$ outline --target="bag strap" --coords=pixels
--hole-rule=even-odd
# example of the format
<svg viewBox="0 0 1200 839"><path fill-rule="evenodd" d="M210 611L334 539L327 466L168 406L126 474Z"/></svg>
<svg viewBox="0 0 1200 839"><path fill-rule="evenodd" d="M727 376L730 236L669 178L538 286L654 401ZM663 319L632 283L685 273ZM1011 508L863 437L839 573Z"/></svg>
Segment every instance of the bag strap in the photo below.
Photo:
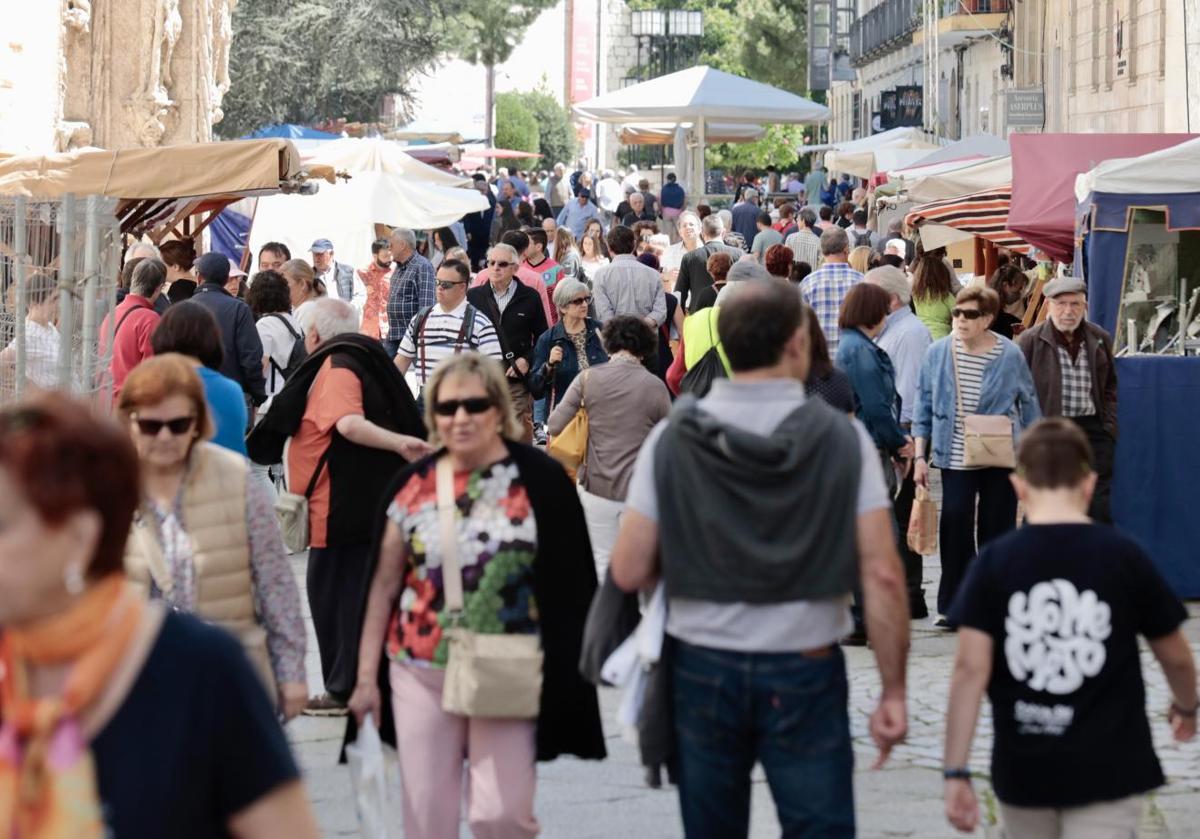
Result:
<svg viewBox="0 0 1200 839"><path fill-rule="evenodd" d="M133 306L123 314L119 321L115 325L112 336L112 342L115 343L115 338L121 327L128 318L131 315L138 310L142 309L154 311L154 306L139 305Z"/></svg>
<svg viewBox="0 0 1200 839"><path fill-rule="evenodd" d="M268 317L272 317L277 319L283 324L290 335L296 340L303 340L303 336L293 328L291 324L283 313L273 312L266 315Z"/></svg>
<svg viewBox="0 0 1200 839"><path fill-rule="evenodd" d="M317 463L316 467L304 494L305 499L309 499L314 491L321 473L325 466L329 456L331 445L322 454Z"/></svg>
<svg viewBox="0 0 1200 839"><path fill-rule="evenodd" d="M447 454L437 461L436 471L437 506L439 521L439 539L442 557L442 572L444 600L446 608L449 612L461 612L463 604L462 578L458 558L455 518L456 509L453 487L454 482L453 467L450 458Z"/></svg>
<svg viewBox="0 0 1200 839"><path fill-rule="evenodd" d="M422 386L426 384L428 376L426 370L426 355L424 339L424 332L426 324L433 310L433 305L423 309L418 313L417 322L413 331L413 338L417 349L419 353L419 361L422 377Z"/></svg>

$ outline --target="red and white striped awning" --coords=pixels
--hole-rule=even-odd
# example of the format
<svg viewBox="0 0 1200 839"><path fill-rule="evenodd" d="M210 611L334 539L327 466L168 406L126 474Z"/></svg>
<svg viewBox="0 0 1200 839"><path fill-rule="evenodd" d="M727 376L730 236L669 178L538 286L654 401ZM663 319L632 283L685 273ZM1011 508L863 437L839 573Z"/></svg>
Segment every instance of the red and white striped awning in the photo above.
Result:
<svg viewBox="0 0 1200 839"><path fill-rule="evenodd" d="M942 225L989 240L996 245L1023 254L1028 254L1032 249L1030 245L1007 228L1012 192L1011 183L999 187L919 205L907 214L904 222L911 227L918 227L925 223Z"/></svg>

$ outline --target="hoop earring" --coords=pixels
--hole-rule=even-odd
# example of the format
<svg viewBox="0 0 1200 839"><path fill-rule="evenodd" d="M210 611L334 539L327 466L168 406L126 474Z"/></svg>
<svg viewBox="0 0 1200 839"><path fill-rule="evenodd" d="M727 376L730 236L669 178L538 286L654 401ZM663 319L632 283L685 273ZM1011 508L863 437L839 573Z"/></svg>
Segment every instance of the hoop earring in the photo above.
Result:
<svg viewBox="0 0 1200 839"><path fill-rule="evenodd" d="M82 595L86 587L81 563L71 562L66 565L64 569L63 576L64 587L68 593L74 596Z"/></svg>

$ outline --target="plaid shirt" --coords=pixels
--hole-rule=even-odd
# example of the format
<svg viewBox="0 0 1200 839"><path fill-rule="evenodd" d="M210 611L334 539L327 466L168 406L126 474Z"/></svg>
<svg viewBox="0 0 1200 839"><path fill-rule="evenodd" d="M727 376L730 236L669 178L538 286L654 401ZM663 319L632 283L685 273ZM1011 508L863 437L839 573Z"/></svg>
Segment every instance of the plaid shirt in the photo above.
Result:
<svg viewBox="0 0 1200 839"><path fill-rule="evenodd" d="M847 263L827 263L822 267L808 275L801 283L799 288L802 299L814 309L823 331L831 357L835 357L840 337L838 322L840 309L845 296L853 286L863 281L863 275L852 269Z"/></svg>
<svg viewBox="0 0 1200 839"><path fill-rule="evenodd" d="M387 340L400 342L407 327L418 313L436 302L435 272L429 260L415 252L406 263L398 263L390 281L387 306L388 328Z"/></svg>
<svg viewBox="0 0 1200 839"><path fill-rule="evenodd" d="M798 262L807 262L812 269L816 270L821 263L820 237L813 232L805 228L789 236L784 244L793 252L793 261Z"/></svg>
<svg viewBox="0 0 1200 839"><path fill-rule="evenodd" d="M1061 344L1057 348L1060 363L1062 382L1062 416L1068 417L1095 416L1096 410L1092 396L1092 379L1086 347L1081 347L1077 354L1076 361L1072 362L1068 351Z"/></svg>

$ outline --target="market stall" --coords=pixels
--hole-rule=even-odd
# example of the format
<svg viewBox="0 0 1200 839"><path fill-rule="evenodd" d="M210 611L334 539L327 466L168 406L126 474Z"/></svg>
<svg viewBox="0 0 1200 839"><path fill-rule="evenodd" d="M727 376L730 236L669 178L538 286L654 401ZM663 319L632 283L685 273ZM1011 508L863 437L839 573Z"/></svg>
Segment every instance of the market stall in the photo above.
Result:
<svg viewBox="0 0 1200 839"><path fill-rule="evenodd" d="M1200 413L1200 140L1179 143L1177 137L1170 147L1132 158L1107 160L1075 179L1075 271L1086 278L1089 290L1089 319L1114 335L1118 381L1119 436L1114 470L1113 511L1117 524L1140 541L1179 596L1200 597L1200 518L1193 509L1194 483L1200 471L1200 448L1195 439L1195 422Z"/></svg>

